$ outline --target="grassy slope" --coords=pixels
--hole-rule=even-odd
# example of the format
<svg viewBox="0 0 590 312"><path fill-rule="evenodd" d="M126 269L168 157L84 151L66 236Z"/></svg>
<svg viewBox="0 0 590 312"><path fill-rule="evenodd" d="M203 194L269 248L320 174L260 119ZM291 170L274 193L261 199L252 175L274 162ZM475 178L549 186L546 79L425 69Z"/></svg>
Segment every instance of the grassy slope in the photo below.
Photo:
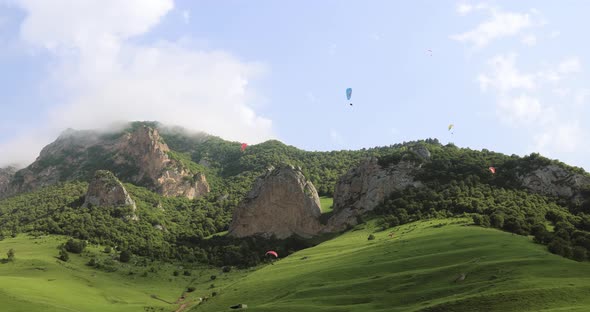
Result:
<svg viewBox="0 0 590 312"><path fill-rule="evenodd" d="M376 240L367 241L367 236L375 231L369 224L366 228L350 232L312 248L301 251L253 273L229 286L218 289L219 295L196 307L192 311L232 311L227 307L239 303L246 303L251 311L563 311L590 311L590 264L573 261L548 253L543 246L532 243L529 238L495 230L460 224L457 218L439 221L426 221L401 226L387 231L375 233ZM460 273L467 273L464 282L453 282ZM392 239L387 236L392 231L396 232ZM446 224L436 228L436 224Z"/></svg>
<svg viewBox="0 0 590 312"><path fill-rule="evenodd" d="M332 204L333 206L333 198L329 197L326 197L322 196L321 198L320 196L320 201L321 209L322 213L327 213L332 211L333 209Z"/></svg>
<svg viewBox="0 0 590 312"><path fill-rule="evenodd" d="M187 286L196 286L196 291L187 295L184 302L195 303L197 298L210 295L210 276L218 273L219 269L192 270L192 276L183 276L183 270L170 264L153 263L145 267L134 266L130 264L119 264L118 272L108 273L94 269L85 265L89 261L90 257L71 254L68 264L55 259L58 254L56 247L67 239L59 236L47 236L36 239L23 235L16 237L0 241L0 254L3 258L10 248L15 249L16 259L13 263L0 264L0 311L146 311L145 307L152 307L147 311L175 311L182 303L174 304ZM88 247L91 252L106 257L98 248ZM222 287L225 282L223 276L214 282ZM175 277L171 274L175 270L180 271L180 276ZM246 273L236 272L232 275L238 278ZM155 295L165 301L153 299L151 295ZM151 267L156 268L156 272L148 272ZM134 271L135 275L128 275L129 271ZM148 271L146 278L140 275ZM164 301L173 302L169 305Z"/></svg>

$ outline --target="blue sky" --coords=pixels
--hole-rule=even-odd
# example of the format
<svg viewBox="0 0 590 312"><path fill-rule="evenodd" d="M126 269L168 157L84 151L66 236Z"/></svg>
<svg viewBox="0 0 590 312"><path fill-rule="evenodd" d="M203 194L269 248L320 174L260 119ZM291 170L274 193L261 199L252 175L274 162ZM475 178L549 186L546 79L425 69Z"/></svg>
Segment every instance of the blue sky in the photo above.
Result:
<svg viewBox="0 0 590 312"><path fill-rule="evenodd" d="M107 128L122 120L157 120L215 134L231 140L258 143L272 137L306 150L356 149L431 137L461 146L521 155L537 152L590 170L589 82L586 56L590 54L590 48L583 35L590 23L584 15L590 8L587 1L368 1L229 1L113 0L80 1L0 0L0 165L31 162L43 146L53 140L64 128ZM353 87L352 108L345 96L346 87ZM446 131L449 123L455 124L454 135Z"/></svg>

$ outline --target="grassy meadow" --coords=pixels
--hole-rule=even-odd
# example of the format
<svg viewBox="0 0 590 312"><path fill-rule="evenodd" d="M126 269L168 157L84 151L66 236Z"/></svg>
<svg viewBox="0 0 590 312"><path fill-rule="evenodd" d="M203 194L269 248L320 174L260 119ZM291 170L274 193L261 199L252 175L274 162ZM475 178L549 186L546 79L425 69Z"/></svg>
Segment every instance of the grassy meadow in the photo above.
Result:
<svg viewBox="0 0 590 312"><path fill-rule="evenodd" d="M373 224L362 225L344 235L311 248L298 252L256 271L228 286L218 290L219 294L190 311L233 311L228 307L241 303L248 305L248 311L441 311L590 311L590 264L573 261L547 252L545 246L534 244L530 238L496 230L472 226L469 219L446 219L442 220L417 222L378 232ZM376 237L373 241L367 239L371 233Z"/></svg>
<svg viewBox="0 0 590 312"><path fill-rule="evenodd" d="M102 252L105 247L89 246L83 254L69 254L70 258L67 263L57 259L59 251L56 247L68 239L60 236L43 236L38 238L22 235L15 238L8 238L0 242L0 255L3 259L10 248L15 250L15 261L0 264L0 312L24 311L176 311L184 305L188 307L199 302L199 297L210 296L217 284L222 286L228 282L227 275L217 268L200 267L191 269L176 265L157 262L137 263L138 257L126 264L115 261L116 272L107 272L90 267L86 265L93 254L103 260L112 256ZM244 276L245 272L235 271L230 274L236 278ZM191 286L196 288L193 292L183 293ZM216 281L211 281L211 275L216 275ZM188 271L191 276L185 276L183 271ZM179 271L178 276L174 276L173 271Z"/></svg>
<svg viewBox="0 0 590 312"><path fill-rule="evenodd" d="M248 305L248 311L432 311L590 311L590 266L549 253L544 246L533 243L531 238L471 225L471 220L458 218L417 222L382 231L372 221L312 248L297 252L270 265L224 273L219 268L207 267L184 268L177 264L145 261L134 256L129 264L116 262L116 272L106 272L85 265L93 256L105 260L113 256L103 252L104 246L91 246L81 255L71 253L67 264L57 259L59 245L68 239L60 236L43 236L36 238L24 235L0 241L2 258L11 247L15 250L15 262L0 263L0 311L233 311L230 306L243 303ZM186 293L187 287L195 287L194 292ZM190 276L183 275L185 270L190 271ZM371 233L376 239L367 240ZM208 298L201 304L199 298Z"/></svg>

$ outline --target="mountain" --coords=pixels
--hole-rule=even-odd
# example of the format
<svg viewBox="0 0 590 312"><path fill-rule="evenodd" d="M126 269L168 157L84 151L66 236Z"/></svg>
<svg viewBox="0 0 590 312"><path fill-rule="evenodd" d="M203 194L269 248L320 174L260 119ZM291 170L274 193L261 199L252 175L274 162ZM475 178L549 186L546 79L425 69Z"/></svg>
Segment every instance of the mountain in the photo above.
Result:
<svg viewBox="0 0 590 312"><path fill-rule="evenodd" d="M51 285L82 291L91 300L115 310L176 310L198 305L197 311L220 311L243 303L257 310L328 310L375 311L404 310L427 311L472 311L484 305L491 311L511 311L568 308L584 311L589 307L587 280L584 276L590 256L590 175L583 170L534 153L523 157L440 144L435 138L354 151L309 152L272 140L241 149L241 143L154 122L133 122L121 130L108 133L68 130L42 151L34 163L20 170L10 168L0 169L0 246L16 249L16 263L4 258L0 263L0 283L18 286L0 295L0 305L26 304L31 286L39 295L33 305L39 307L61 305L74 309L93 306L50 292ZM115 300L105 300L100 288L115 284L136 285L142 292L131 292ZM69 242L76 247L90 243L88 250L66 263L57 242ZM12 276L30 276L31 267L43 273L48 268L60 274L33 273L34 278L16 279ZM190 276L190 268L200 271L199 276L176 282L177 275ZM182 288L166 290L167 300L150 291L173 286ZM267 250L276 250L280 259L268 259ZM105 284L92 282L98 272ZM145 277L150 290L142 286Z"/></svg>
<svg viewBox="0 0 590 312"><path fill-rule="evenodd" d="M355 151L307 152L274 140L250 146L242 152L240 143L153 122L133 122L122 130L109 133L67 130L55 141L43 149L34 163L19 171L3 170L4 200L0 200L0 235L8 236L23 232L62 234L121 247L139 255L205 262L216 265L252 266L262 261L265 249L275 248L287 254L318 242L300 238L344 231L371 218L378 218L384 228L424 219L468 215L478 224L493 227L523 235L535 235L537 241L555 252L571 258L586 259L590 244L590 176L583 170L534 154L523 157L456 147L452 144L441 145L435 138ZM121 182L136 206L135 212L115 205L98 209L86 204L88 184L99 170L108 170ZM333 198L333 211L318 214L318 196ZM269 174L269 167L298 169L293 171ZM253 229L242 233L236 229L241 224ZM126 222L122 216L137 216L136 222ZM207 237L229 229L231 235ZM496 168L495 174L489 170L490 165Z"/></svg>
<svg viewBox="0 0 590 312"><path fill-rule="evenodd" d="M201 196L209 192L209 186L201 168L195 164L187 165L182 157L170 149L160 135L158 130L145 124L136 123L120 133L104 134L94 131L75 131L70 129L62 133L55 141L44 148L37 159L29 166L16 172L0 196L8 196L20 193L33 191L43 187L66 181L87 180L94 175L95 170L109 170L113 172L123 181L146 187L165 196L184 196L191 199Z"/></svg>

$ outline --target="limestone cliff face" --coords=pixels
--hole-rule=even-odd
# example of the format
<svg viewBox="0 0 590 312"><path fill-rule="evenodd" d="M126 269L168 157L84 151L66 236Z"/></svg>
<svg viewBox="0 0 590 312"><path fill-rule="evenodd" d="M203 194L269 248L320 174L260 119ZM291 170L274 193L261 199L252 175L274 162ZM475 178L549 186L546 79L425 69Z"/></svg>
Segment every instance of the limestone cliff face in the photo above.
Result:
<svg viewBox="0 0 590 312"><path fill-rule="evenodd" d="M191 199L204 195L210 191L206 178L202 173L191 172L180 160L174 159L170 156L171 151L159 134L157 129L145 125L137 127L132 131L117 136L100 134L94 131L81 131L67 130L54 142L44 148L35 162L26 168L15 173L3 192L1 192L2 182L0 180L0 197L30 191L62 181L82 179L87 180L91 178L95 171L104 169L112 171L124 181L147 187L165 196L184 196Z"/></svg>
<svg viewBox="0 0 590 312"><path fill-rule="evenodd" d="M574 199L581 198L581 190L587 187L590 187L590 177L576 173L570 173L563 168L556 165L548 165L521 176L519 178L524 186L531 191L545 195L558 196L570 198Z"/></svg>
<svg viewBox="0 0 590 312"><path fill-rule="evenodd" d="M286 238L294 234L303 237L310 237L320 232L322 227L319 221L321 213L319 197L313 184L305 178L301 171L291 166L287 166L278 169L270 168L265 175L258 179L244 201L234 211L232 222L229 228L229 236L242 237L256 235L267 237L274 235L278 238Z"/></svg>
<svg viewBox="0 0 590 312"><path fill-rule="evenodd" d="M182 196L193 199L210 192L210 188L204 175L200 173L193 174L178 161L173 159L169 155L170 149L163 141L157 130L149 127L141 127L134 132L126 135L119 140L116 147L117 153L115 159L115 163L120 164L125 164L129 159L133 159L138 170L135 175L132 176L131 181L135 183L147 182L155 190L165 196Z"/></svg>
<svg viewBox="0 0 590 312"><path fill-rule="evenodd" d="M16 169L13 167L8 167L4 168L0 168L0 194L0 198L2 197L1 194L2 194L6 193L10 183L13 178L15 173L16 173Z"/></svg>
<svg viewBox="0 0 590 312"><path fill-rule="evenodd" d="M349 225L357 225L356 217L372 210L394 191L402 190L410 186L417 187L421 187L422 183L414 179L415 171L420 168L415 163L402 161L397 164L384 168L379 165L378 159L373 157L365 160L341 177L335 187L333 208L333 215L328 221L326 231L337 231L345 229Z"/></svg>
<svg viewBox="0 0 590 312"><path fill-rule="evenodd" d="M131 198L121 182L117 179L113 173L105 170L96 171L95 175L89 184L88 190L85 197L85 201L82 207L113 207L130 206L133 212L132 215L124 217L127 219L138 220L137 216L135 214L136 208L136 204Z"/></svg>

